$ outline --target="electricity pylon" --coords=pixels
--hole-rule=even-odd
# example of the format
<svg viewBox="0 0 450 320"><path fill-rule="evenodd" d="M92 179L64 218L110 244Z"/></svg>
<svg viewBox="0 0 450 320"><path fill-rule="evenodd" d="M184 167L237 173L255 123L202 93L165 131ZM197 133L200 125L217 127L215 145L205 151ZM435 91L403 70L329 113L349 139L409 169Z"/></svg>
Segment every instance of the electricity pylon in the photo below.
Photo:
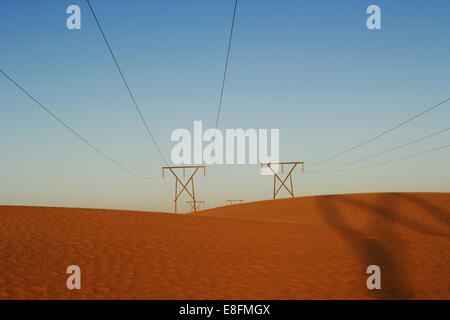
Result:
<svg viewBox="0 0 450 320"><path fill-rule="evenodd" d="M195 194L194 183L194 176L198 170L202 168L204 172L204 177L206 174L206 170L204 165L193 165L191 166L170 166L162 167L162 176L164 179L164 170L168 170L172 173L175 178L175 188L174 209L177 214L177 201L184 191L189 195L193 202L193 208L195 213L197 209ZM194 169L193 173L192 173L187 181L183 183L176 173L176 171L181 169L183 170L183 177L185 177L186 170ZM178 193L178 184L180 184L181 189ZM190 192L188 185L191 184L191 190Z"/></svg>
<svg viewBox="0 0 450 320"><path fill-rule="evenodd" d="M273 199L275 199L281 188L282 187L283 187L288 191L291 196L291 197L295 197L294 194L293 184L292 179L292 173L296 166L300 164L302 165L302 172L304 172L304 162L278 162L274 163L261 163L261 168L265 166L266 166L272 170L274 176ZM286 176L283 181L278 174L277 171L274 170L273 166L281 166L281 171L283 174L284 170L284 166L292 167L291 168ZM289 180L290 188L287 187L285 183L286 182L289 177ZM277 188L276 189L277 183L277 179L281 183L279 187Z"/></svg>

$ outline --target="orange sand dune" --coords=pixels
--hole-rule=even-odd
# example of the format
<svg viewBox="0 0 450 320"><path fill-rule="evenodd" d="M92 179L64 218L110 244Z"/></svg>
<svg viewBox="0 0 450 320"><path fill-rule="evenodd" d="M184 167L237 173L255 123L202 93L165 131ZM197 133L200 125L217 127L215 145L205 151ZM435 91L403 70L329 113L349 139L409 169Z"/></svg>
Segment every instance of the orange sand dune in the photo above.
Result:
<svg viewBox="0 0 450 320"><path fill-rule="evenodd" d="M0 299L240 299L412 299L450 298L450 193L379 193L306 197L249 203L207 210L197 215L177 215L161 213L83 209L0 206ZM73 264L80 266L82 273L82 289L70 291L66 287L66 267ZM370 291L366 286L366 267L373 264L381 266L382 289Z"/></svg>

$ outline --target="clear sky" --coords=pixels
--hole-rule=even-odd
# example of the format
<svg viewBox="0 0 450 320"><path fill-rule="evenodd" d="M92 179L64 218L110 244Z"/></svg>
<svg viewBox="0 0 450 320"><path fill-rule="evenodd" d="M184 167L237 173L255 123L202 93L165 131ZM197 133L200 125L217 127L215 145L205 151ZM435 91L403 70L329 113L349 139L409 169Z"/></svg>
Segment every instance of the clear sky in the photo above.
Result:
<svg viewBox="0 0 450 320"><path fill-rule="evenodd" d="M280 128L280 156L283 161L305 161L306 165L321 160L355 145L450 97L450 17L450 2L446 0L374 1L311 1L239 0L219 128ZM154 176L157 180L143 180L122 171L93 151L47 114L0 74L0 204L112 208L172 211L173 177L160 178L162 161L146 134L85 1L71 0L48 1L2 0L0 7L0 67L43 103L93 143L119 162L144 175ZM170 158L170 133L177 128L193 129L193 120L203 120L204 127L214 127L220 91L234 0L125 1L91 0L92 4L146 119L166 158ZM305 195L361 192L403 191L450 192L450 147L437 152L376 167L339 173L295 175L296 195ZM206 177L196 179L198 199L206 201L208 207L225 204L226 199L258 200L271 198L272 177L258 177L258 166L225 165L208 169ZM379 152L427 135L450 126L450 101L423 116L363 147L314 168L320 170ZM450 144L450 130L442 134L380 157L358 163L354 167L396 158ZM381 30L368 30L366 26L366 9L371 3L381 7ZM81 7L81 30L68 30L66 9L71 3Z"/></svg>

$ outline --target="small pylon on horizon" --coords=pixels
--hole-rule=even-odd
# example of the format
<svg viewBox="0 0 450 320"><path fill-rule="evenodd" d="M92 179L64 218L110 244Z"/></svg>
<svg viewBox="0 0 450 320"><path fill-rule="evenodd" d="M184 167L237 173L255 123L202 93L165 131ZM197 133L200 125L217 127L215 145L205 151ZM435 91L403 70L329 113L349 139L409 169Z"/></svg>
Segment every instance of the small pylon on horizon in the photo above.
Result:
<svg viewBox="0 0 450 320"><path fill-rule="evenodd" d="M229 205L241 204L241 203L245 202L245 200L239 199L236 200L234 199L232 200L226 200L226 204Z"/></svg>
<svg viewBox="0 0 450 320"><path fill-rule="evenodd" d="M186 201L186 204L189 204L191 208L192 212L195 212L202 209L202 206L204 209L205 205L205 201L200 200L196 200L195 202L191 200ZM196 206L194 209L194 205Z"/></svg>

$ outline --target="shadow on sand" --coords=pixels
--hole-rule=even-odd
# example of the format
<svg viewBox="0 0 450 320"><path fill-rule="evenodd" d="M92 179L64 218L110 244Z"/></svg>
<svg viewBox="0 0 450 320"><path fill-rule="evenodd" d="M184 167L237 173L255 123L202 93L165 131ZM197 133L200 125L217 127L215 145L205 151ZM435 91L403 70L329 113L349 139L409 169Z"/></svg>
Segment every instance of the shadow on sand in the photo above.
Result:
<svg viewBox="0 0 450 320"><path fill-rule="evenodd" d="M319 211L324 221L338 232L349 236L346 240L361 261L363 266L361 272L365 273L367 266L374 264L379 265L382 271L382 289L369 291L372 298L387 299L409 299L414 298L413 292L409 289L402 271L401 259L395 259L385 241L367 238L368 235L383 235L396 224L403 226L413 231L427 235L448 237L450 235L414 220L395 209L399 202L406 200L420 207L448 228L450 224L448 211L431 204L417 196L401 194L380 194L377 204L373 204L358 200L350 196L331 197L323 196L317 198L317 203L320 209ZM347 205L356 207L369 214L368 227L364 233L351 225L340 213L342 201ZM407 254L408 246L407 241L394 240L397 250L399 246L401 254ZM387 223L380 223L381 217ZM366 283L362 283L365 289Z"/></svg>

